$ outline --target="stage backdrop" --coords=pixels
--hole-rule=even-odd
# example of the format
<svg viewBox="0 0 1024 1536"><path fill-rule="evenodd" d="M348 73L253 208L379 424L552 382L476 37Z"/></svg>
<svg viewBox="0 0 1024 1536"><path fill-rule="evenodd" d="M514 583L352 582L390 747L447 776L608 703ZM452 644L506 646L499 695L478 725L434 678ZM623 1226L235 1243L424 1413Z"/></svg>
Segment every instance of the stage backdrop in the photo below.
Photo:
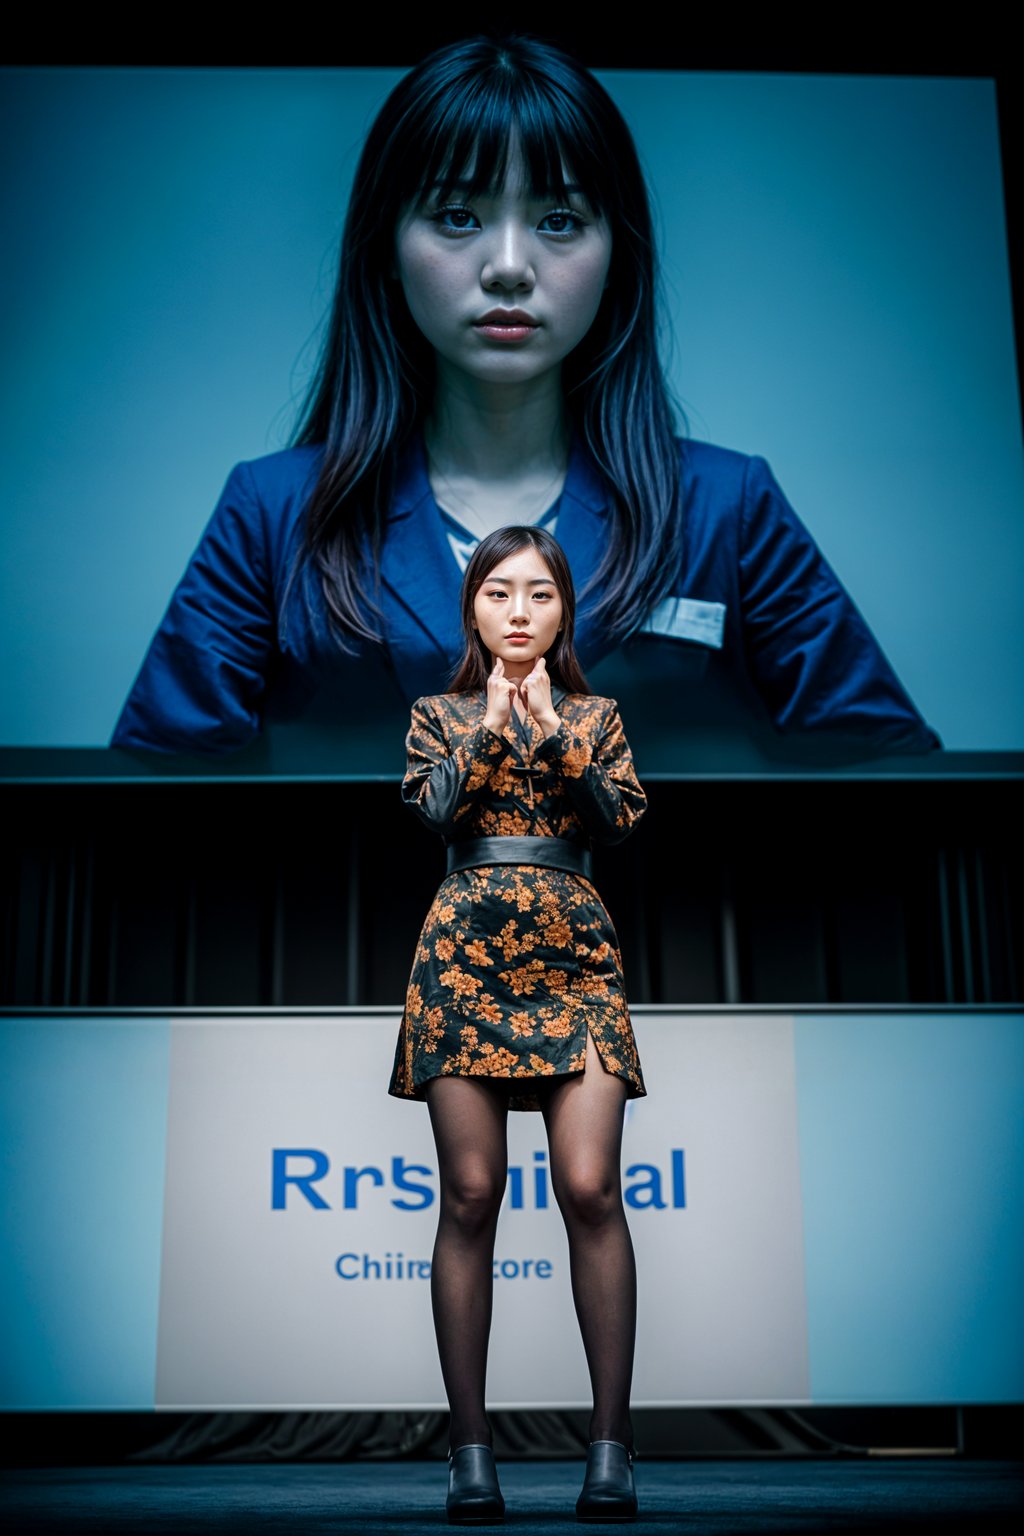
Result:
<svg viewBox="0 0 1024 1536"><path fill-rule="evenodd" d="M0 252L5 341L0 419L0 565L10 589L0 605L0 773L31 776L167 771L161 753L103 753L154 634L234 465L285 446L315 360L351 178L363 134L401 70L34 70L0 73L0 127L11 150L0 178L6 233ZM614 72L600 74L633 128L655 198L662 249L672 384L696 437L765 458L862 613L916 705L953 753L1024 750L1024 632L1019 597L1024 570L1024 474L994 84L988 80ZM670 674L688 702L667 717L664 682L651 687L652 658L599 662L589 675L595 691L618 697L641 772L774 771L796 744L754 732L753 709L719 720L714 691L723 604L690 592L703 615L660 614ZM300 717L269 718L254 745L200 762L200 773L400 775L409 702L386 674L361 698L350 669Z"/></svg>
<svg viewBox="0 0 1024 1536"><path fill-rule="evenodd" d="M386 1095L399 1014L377 1010L345 1013L5 1017L0 1023L0 1092L4 1130L5 1229L0 1257L0 1406L10 1409L444 1408L428 1292L439 1183L426 1105ZM699 1011L639 1007L633 1011L649 1095L628 1105L622 1161L626 1206L640 1274L634 1406L707 1404L1018 1402L1024 1394L1024 1145L1019 1108L1024 1087L1024 1016L1007 1012ZM492 1406L588 1407L588 1375L572 1305L563 1225L552 1196L542 1116L518 1111L509 1115L510 1173L497 1236L488 1400Z"/></svg>

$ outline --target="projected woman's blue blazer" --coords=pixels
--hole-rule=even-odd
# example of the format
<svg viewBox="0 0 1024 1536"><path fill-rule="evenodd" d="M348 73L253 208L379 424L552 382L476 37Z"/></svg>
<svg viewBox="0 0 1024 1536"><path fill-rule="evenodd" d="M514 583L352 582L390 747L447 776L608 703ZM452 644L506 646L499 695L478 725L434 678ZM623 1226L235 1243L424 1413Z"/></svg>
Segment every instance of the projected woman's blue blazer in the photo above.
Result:
<svg viewBox="0 0 1024 1536"><path fill-rule="evenodd" d="M113 732L111 745L162 752L228 754L254 741L269 722L300 720L326 688L342 740L347 697L405 711L417 697L441 693L462 648L459 620L460 572L428 481L422 446L418 441L403 459L384 533L378 591L387 646L346 657L329 638L318 580L308 571L304 581L311 612L296 588L285 615L281 606L289 567L299 545L302 514L319 466L319 449L290 449L236 466L156 633ZM875 753L924 752L941 745L901 685L860 613L784 496L764 460L695 441L682 445L686 495L679 529L685 557L674 595L663 600L626 644L613 649L592 617L597 594L581 602L577 616L577 650L592 687L619 700L636 735L644 712L681 730L705 725L767 741L811 735L857 741ZM554 529L568 559L579 594L599 562L612 528L607 493L589 457L576 442Z"/></svg>

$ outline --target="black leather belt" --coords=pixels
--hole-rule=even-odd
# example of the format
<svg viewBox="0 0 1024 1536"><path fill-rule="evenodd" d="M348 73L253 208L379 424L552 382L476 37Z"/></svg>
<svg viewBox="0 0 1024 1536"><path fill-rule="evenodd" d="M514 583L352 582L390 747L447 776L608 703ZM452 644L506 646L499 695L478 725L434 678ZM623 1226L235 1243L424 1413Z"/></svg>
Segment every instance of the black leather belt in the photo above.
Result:
<svg viewBox="0 0 1024 1536"><path fill-rule="evenodd" d="M566 839L540 836L516 837L502 836L460 840L447 844L447 874L476 866L497 864L534 865L558 869L577 874L588 880L592 879L592 856L590 851Z"/></svg>

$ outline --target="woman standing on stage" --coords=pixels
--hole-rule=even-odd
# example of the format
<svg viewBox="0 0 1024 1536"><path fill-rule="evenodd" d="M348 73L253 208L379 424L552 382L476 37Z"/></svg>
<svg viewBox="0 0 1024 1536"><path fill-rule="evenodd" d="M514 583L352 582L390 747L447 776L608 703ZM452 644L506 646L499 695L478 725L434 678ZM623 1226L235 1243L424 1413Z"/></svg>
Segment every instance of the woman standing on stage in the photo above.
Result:
<svg viewBox="0 0 1024 1536"><path fill-rule="evenodd" d="M422 428L434 497L471 538L484 536L468 563L461 593L466 652L448 693L418 699L413 708L404 796L448 842L448 869L418 943L389 1091L427 1101L438 1151L442 1198L431 1280L435 1328L451 1413L449 1520L496 1518L503 1514L484 1402L495 1230L507 1176L506 1117L509 1107L542 1111L549 1136L553 1185L569 1234L573 1292L594 1389L586 1478L576 1509L580 1518L631 1518L636 1512L629 1400L636 1318L636 1266L622 1203L619 1162L625 1100L645 1092L626 1002L616 932L589 878L589 842L624 838L645 807L615 702L590 695L573 649L575 594L566 558L541 523L553 520L568 466L574 411L598 400L591 375L613 367L608 350L651 296L613 275L638 263L616 240L617 225L644 241L644 220L606 183L606 158L630 143L617 111L592 79L549 48L517 41L464 43L428 61L398 88L408 125L409 185L394 235L391 273L414 325L402 362L429 386ZM656 367L642 383L642 407L626 414L640 430L628 472L635 486L659 481L667 515L679 456ZM644 577L635 571L631 590L615 585L619 609L639 601ZM412 126L432 124L427 146ZM645 196L637 167L632 198Z"/></svg>
<svg viewBox="0 0 1024 1536"><path fill-rule="evenodd" d="M399 81L371 125L354 179L328 336L292 448L236 468L155 638L113 735L116 746L225 753L247 745L271 717L298 719L324 677L331 681L330 719L341 737L359 696L378 710L397 689L414 704L405 794L450 843L530 839L532 860L453 867L444 887L482 898L434 903L416 956L391 1091L428 1100L446 1192L435 1267L435 1322L451 1408L452 1512L500 1508L482 1394L491 1295L486 1259L504 1175L501 1149L505 1106L544 1111L574 1257L573 1286L595 1392L582 1514L634 1510L629 1402L635 1320L635 1270L617 1182L624 1099L644 1093L613 928L585 872L586 842L624 836L644 805L614 700L590 696L573 648L574 571L580 596L575 642L589 666L628 642L637 670L676 702L685 666L710 659L726 687L784 731L850 732L878 750L927 751L936 744L857 611L760 459L678 438L656 345L654 246L646 186L631 135L616 105L590 73L555 47L517 37L463 41L431 55ZM453 593L463 570L463 665ZM558 843L563 863L537 865L540 845Z"/></svg>
<svg viewBox="0 0 1024 1536"><path fill-rule="evenodd" d="M571 1282L594 1394L585 1482L576 1506L579 1519L632 1518L637 1510L629 1400L636 1326L636 1268L621 1192L620 1159L625 1101L646 1093L626 1000L617 936L590 877L590 844L622 841L646 809L615 701L591 695L573 652L575 601L569 568L554 538L527 524L501 529L481 541L467 568L461 597L466 654L448 693L415 701L402 796L447 843L448 869L418 939L389 1090L394 1096L427 1100L438 1155L442 1202L430 1276L434 1322L450 1414L448 1515L452 1522L504 1515L485 1406L486 1361L492 1309L494 1242L508 1170L506 1119L509 1108L542 1111L548 1136L552 1182L569 1240Z"/></svg>

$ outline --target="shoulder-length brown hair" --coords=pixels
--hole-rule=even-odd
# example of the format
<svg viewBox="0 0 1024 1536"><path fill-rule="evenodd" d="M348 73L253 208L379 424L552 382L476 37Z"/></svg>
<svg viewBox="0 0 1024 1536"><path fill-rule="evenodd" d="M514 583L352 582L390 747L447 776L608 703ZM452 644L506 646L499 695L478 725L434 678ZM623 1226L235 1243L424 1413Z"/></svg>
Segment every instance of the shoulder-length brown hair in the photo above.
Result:
<svg viewBox="0 0 1024 1536"><path fill-rule="evenodd" d="M548 566L562 601L563 626L545 657L549 677L568 692L590 694L591 690L583 673L574 649L575 611L576 602L573 580L564 552L554 537L544 529L533 525L511 525L497 530L484 538L474 551L464 574L461 595L461 617L466 647L447 688L451 692L485 690L492 667L491 655L474 626L474 606L477 593L487 578L503 560L528 546L534 547Z"/></svg>

